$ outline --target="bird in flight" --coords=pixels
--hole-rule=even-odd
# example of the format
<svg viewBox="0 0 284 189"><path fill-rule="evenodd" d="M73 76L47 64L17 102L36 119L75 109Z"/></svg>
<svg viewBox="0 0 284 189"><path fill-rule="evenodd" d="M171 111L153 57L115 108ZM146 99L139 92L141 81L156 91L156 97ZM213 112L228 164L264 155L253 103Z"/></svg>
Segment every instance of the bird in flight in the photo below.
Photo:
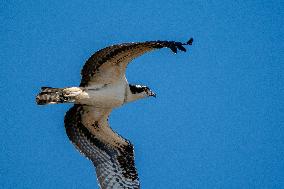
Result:
<svg viewBox="0 0 284 189"><path fill-rule="evenodd" d="M36 101L38 105L42 105L64 103L74 103L73 107L67 111L64 120L67 136L77 149L94 164L99 185L101 189L123 188L136 189L140 188L139 178L134 163L134 151L133 146L130 141L124 138L112 130L108 122L108 118L112 110L129 102L152 96L156 98L156 94L146 86L129 84L126 78L125 73L128 64L135 58L147 52L157 49L168 48L176 54L178 50L186 52L185 45L192 45L193 40L192 38L186 43L171 41L152 41L120 44L107 47L98 51L89 58L83 67L81 73L82 79L79 87L54 88L48 87L42 87L40 92L36 97Z"/></svg>

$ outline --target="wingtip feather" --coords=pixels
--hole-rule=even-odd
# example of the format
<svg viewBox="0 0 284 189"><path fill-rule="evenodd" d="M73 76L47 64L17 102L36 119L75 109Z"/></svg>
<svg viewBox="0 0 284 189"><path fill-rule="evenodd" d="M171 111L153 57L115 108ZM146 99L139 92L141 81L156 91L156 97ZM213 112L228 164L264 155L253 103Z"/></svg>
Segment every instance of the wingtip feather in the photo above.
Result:
<svg viewBox="0 0 284 189"><path fill-rule="evenodd" d="M188 45L192 45L193 41L193 38L190 38L187 42L186 44Z"/></svg>

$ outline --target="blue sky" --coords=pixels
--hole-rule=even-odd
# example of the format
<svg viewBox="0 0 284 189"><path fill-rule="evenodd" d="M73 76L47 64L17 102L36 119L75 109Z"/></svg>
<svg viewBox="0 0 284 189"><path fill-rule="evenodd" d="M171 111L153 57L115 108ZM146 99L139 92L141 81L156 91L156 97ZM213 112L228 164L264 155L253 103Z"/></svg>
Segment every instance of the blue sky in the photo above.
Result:
<svg viewBox="0 0 284 189"><path fill-rule="evenodd" d="M85 189L97 187L94 169L89 161L80 155L70 143L65 133L63 122L64 114L72 105L53 105L42 107L36 106L35 97L41 86L61 87L79 85L81 68L90 55L101 48L113 44L124 42L156 40L173 40L186 42L190 37L194 37L194 45L188 48L188 53L173 54L167 48L147 54L135 60L127 69L127 76L130 83L147 85L157 93L157 98L144 99L114 110L110 118L111 127L135 145L136 162L142 187L146 189L157 188L284 188L284 118L283 87L284 65L283 20L284 4L280 1L165 1L87 1L41 1L5 1L0 3L0 80L1 121L0 142L0 188L80 188Z"/></svg>

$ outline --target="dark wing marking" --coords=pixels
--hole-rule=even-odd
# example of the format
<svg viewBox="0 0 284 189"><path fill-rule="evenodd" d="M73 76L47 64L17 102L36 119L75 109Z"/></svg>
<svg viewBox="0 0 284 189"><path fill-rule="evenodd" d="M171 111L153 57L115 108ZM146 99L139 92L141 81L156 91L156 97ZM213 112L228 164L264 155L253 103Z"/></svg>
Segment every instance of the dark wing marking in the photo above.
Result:
<svg viewBox="0 0 284 189"><path fill-rule="evenodd" d="M186 43L171 41L152 41L132 43L126 43L107 47L98 51L89 58L83 67L81 72L82 78L80 86L83 87L87 86L91 83L110 83L118 80L124 75L127 64L132 60L137 57L149 51L156 49L165 48L163 47L169 48L175 53L177 53L177 50L184 51L185 53L186 49L182 46L187 45L192 45L193 40L192 38Z"/></svg>
<svg viewBox="0 0 284 189"><path fill-rule="evenodd" d="M85 155L88 159L92 161L96 169L97 178L100 186L103 189L118 188L123 188L136 189L140 188L138 176L134 163L134 152L133 145L127 140L121 137L110 128L107 121L111 109L97 109L91 106L79 105L75 105L65 114L65 126L67 135L72 142L81 153Z"/></svg>

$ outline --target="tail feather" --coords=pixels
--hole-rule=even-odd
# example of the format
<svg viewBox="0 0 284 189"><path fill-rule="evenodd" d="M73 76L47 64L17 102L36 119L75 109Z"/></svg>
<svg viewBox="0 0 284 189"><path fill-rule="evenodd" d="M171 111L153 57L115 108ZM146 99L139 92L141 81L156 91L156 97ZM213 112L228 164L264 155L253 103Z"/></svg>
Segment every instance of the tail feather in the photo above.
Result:
<svg viewBox="0 0 284 189"><path fill-rule="evenodd" d="M52 104L61 103L67 102L68 100L69 99L64 96L64 88L56 88L46 87L42 87L41 90L42 90L36 97L36 101L38 105Z"/></svg>
<svg viewBox="0 0 284 189"><path fill-rule="evenodd" d="M80 87L75 87L59 88L45 87L41 87L41 91L36 97L36 103L39 105L53 104L64 103L73 103L79 98L83 91Z"/></svg>

